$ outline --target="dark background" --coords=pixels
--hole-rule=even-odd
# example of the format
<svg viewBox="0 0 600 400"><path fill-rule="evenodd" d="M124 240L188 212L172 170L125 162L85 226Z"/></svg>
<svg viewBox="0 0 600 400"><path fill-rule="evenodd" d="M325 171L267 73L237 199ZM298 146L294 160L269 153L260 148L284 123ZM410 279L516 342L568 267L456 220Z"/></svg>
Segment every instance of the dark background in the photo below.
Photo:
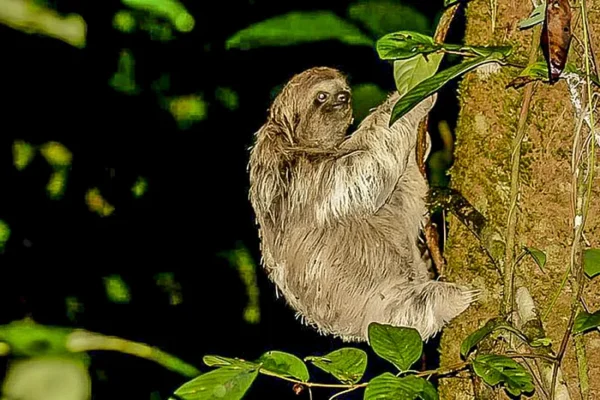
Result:
<svg viewBox="0 0 600 400"><path fill-rule="evenodd" d="M386 91L394 89L391 63L379 60L374 49L363 46L350 46L334 41L242 51L224 49L225 40L237 31L266 18L294 10L330 9L344 17L349 1L221 1L184 3L196 21L194 30L166 43L149 39L147 33L126 34L113 29L112 16L123 7L118 1L86 2L67 0L48 4L59 11L81 13L88 26L87 46L80 50L54 39L26 34L0 25L1 94L3 101L0 152L0 217L10 225L12 234L0 261L2 267L1 324L29 316L39 323L77 327L151 344L178 356L206 371L201 359L205 353L252 359L273 348L302 356L322 354L343 346L342 342L322 336L300 324L282 300L275 300L274 288L257 268L260 297L260 324L249 324L241 317L248 298L238 272L221 254L244 244L259 263L258 238L248 198L247 158L252 136L264 120L274 88L305 68L317 65L337 67L349 75L350 83L373 82ZM148 399L154 391L164 399L186 379L153 363L117 353L95 353L91 365L94 399ZM65 145L74 155L65 195L59 200L50 200L45 190L52 168L39 155L23 172L15 169L11 152L14 139L38 145L53 139ZM163 95L173 96L203 92L208 103L208 117L186 130L179 129L171 115L161 104L151 84L167 72L172 83ZM136 95L123 94L108 85L123 48L130 48L135 57L135 79L142 91ZM295 397L290 384L261 375L246 398L259 399L309 398L306 393ZM103 219L89 210L84 199L86 190L95 185L115 208L114 214ZM116 304L107 297L103 277L118 273L130 288L131 302ZM183 302L173 307L154 279L156 272L172 272L181 286ZM434 120L446 119L452 126L456 111L454 88L448 85L434 112ZM216 87L229 87L239 95L239 107L231 111L213 99ZM432 31L442 6L442 2L408 1L430 19ZM130 188L139 175L148 178L148 192L139 199L132 198ZM390 368L369 351L368 378ZM76 297L84 309L72 319L66 314L65 297ZM435 340L428 346L428 367L436 366ZM310 367L313 380L332 382L329 377ZM327 399L327 390L315 389L314 399ZM460 42L460 31L448 39ZM362 390L355 395L343 398L362 398Z"/></svg>

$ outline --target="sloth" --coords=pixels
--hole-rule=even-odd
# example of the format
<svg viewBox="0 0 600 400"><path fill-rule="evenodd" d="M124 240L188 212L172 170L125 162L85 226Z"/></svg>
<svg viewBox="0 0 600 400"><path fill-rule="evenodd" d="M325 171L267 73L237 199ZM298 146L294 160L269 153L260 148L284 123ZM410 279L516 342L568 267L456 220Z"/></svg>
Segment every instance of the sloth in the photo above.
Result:
<svg viewBox="0 0 600 400"><path fill-rule="evenodd" d="M400 97L395 90L360 123L352 134L347 133L353 123L351 91L346 78L339 70L327 67L314 67L292 77L273 101L266 121L254 135L249 157L249 199L255 214L260 242L261 264L275 287L277 297L282 296L301 321L323 335L330 335L346 342L368 342L368 325L373 322L416 329L425 342L478 299L479 291L432 278L429 272L430 262L421 249L422 232L428 211L426 201L428 186L417 165L415 154L418 125L435 105L435 94L422 101L390 127L391 110Z"/></svg>

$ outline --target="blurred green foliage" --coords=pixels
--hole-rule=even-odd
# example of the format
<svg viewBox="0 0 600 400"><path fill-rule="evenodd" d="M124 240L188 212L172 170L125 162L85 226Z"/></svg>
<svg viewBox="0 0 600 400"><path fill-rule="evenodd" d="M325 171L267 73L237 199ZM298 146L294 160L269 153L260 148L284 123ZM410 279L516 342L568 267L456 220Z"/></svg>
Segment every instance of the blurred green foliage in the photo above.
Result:
<svg viewBox="0 0 600 400"><path fill-rule="evenodd" d="M11 235L11 230L9 225L4 220L0 219L0 252L4 250L5 246Z"/></svg>
<svg viewBox="0 0 600 400"><path fill-rule="evenodd" d="M13 158L15 167L19 170L22 170L29 165L34 158L36 153L35 147L30 144L22 140L18 140L13 143Z"/></svg>
<svg viewBox="0 0 600 400"><path fill-rule="evenodd" d="M46 189L49 197L54 200L58 200L62 198L65 192L66 188L68 172L64 169L60 169L55 171L51 173Z"/></svg>
<svg viewBox="0 0 600 400"><path fill-rule="evenodd" d="M171 272L161 272L163 273L156 274L154 278L157 286L161 288L168 296L170 305L175 306L181 304L183 300L181 284L176 280L174 274Z"/></svg>
<svg viewBox="0 0 600 400"><path fill-rule="evenodd" d="M312 12L292 12L270 18L252 25L238 32L229 38L226 43L226 48L247 50L258 47L269 46L287 46L302 43L334 39L352 45L372 46L374 43L373 39L365 35L355 26L349 22L339 17L335 13L328 11L316 11Z"/></svg>
<svg viewBox="0 0 600 400"><path fill-rule="evenodd" d="M362 0L350 5L348 9L348 16L352 19L362 24L374 37L379 37L391 32L399 30L407 30L421 32L425 33L431 31L431 24L428 18L413 7L397 1L385 0L378 1L368 0Z"/></svg>
<svg viewBox="0 0 600 400"><path fill-rule="evenodd" d="M89 209L97 214L102 217L106 217L111 215L115 209L109 202L107 202L101 194L98 188L93 187L86 192L85 199Z"/></svg>
<svg viewBox="0 0 600 400"><path fill-rule="evenodd" d="M148 183L146 179L142 177L138 177L131 189L132 192L135 198L139 198L143 196L146 192L148 189Z"/></svg>
<svg viewBox="0 0 600 400"><path fill-rule="evenodd" d="M126 304L131 301L131 296L129 288L127 284L119 274L112 274L104 278L104 283L107 297L112 303Z"/></svg>
<svg viewBox="0 0 600 400"><path fill-rule="evenodd" d="M260 322L259 290L256 276L257 270L256 265L247 247L240 243L236 248L222 254L238 271L241 279L245 286L248 302L244 310L243 317L246 322L252 324L256 324Z"/></svg>
<svg viewBox="0 0 600 400"><path fill-rule="evenodd" d="M120 55L116 72L112 77L109 83L116 90L126 94L139 94L140 90L135 81L135 60L132 52L128 49L122 49Z"/></svg>
<svg viewBox="0 0 600 400"><path fill-rule="evenodd" d="M388 93L383 90L377 85L373 83L356 84L352 89L352 99L353 113L357 121L360 121L369 114L370 110L378 105L387 97Z"/></svg>
<svg viewBox="0 0 600 400"><path fill-rule="evenodd" d="M122 0L123 5L136 9L147 11L155 15L165 18L172 24L174 28L181 32L190 32L194 27L195 23L195 19L179 1L173 0Z"/></svg>
<svg viewBox="0 0 600 400"><path fill-rule="evenodd" d="M166 106L174 118L181 130L189 129L194 123L204 120L207 116L208 110L208 105L201 94L188 94L190 95L178 96L165 99Z"/></svg>

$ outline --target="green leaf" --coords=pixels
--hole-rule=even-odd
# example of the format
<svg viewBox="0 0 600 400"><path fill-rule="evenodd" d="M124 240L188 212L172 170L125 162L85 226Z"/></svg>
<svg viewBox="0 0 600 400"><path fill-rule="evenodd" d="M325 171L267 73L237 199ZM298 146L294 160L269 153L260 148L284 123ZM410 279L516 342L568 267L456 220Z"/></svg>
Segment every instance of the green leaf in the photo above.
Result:
<svg viewBox="0 0 600 400"><path fill-rule="evenodd" d="M226 40L226 49L238 48L244 50L266 46L286 46L309 42L328 40L337 40L350 45L358 45L373 46L373 40L364 34L355 26L342 19L332 12L328 11L316 11L312 12L293 12L268 19L252 25L236 33Z"/></svg>
<svg viewBox="0 0 600 400"><path fill-rule="evenodd" d="M394 77L397 89L401 97L405 94L420 82L434 75L437 71L443 57L443 53L434 53L426 57L420 54L411 58L394 61Z"/></svg>
<svg viewBox="0 0 600 400"><path fill-rule="evenodd" d="M238 368L222 367L201 375L189 381L177 389L173 394L184 400L212 400L216 399L225 400L235 400L242 399L258 375L258 368Z"/></svg>
<svg viewBox="0 0 600 400"><path fill-rule="evenodd" d="M384 35L376 43L376 49L380 58L384 60L397 59L404 59L411 58L418 54L426 54L438 51L444 47L440 44L436 44L431 36L412 31L399 31Z"/></svg>
<svg viewBox="0 0 600 400"><path fill-rule="evenodd" d="M573 330L575 334L582 333L591 329L598 328L600 325L600 310L592 314L584 311L579 312L574 322L574 328Z"/></svg>
<svg viewBox="0 0 600 400"><path fill-rule="evenodd" d="M537 61L537 62L530 64L523 69L519 75L508 84L508 86L517 87L522 86L533 81L540 80L545 82L549 81L548 67L546 61ZM580 75L581 77L585 78L585 73L584 73L571 63L567 63L562 74L573 73ZM596 85L600 84L592 75L591 79Z"/></svg>
<svg viewBox="0 0 600 400"><path fill-rule="evenodd" d="M391 0L372 0L368 1L359 1L350 5L347 12L350 18L361 23L373 34L378 37L401 29L420 32L425 32L430 30L430 22L423 14L413 7Z"/></svg>
<svg viewBox="0 0 600 400"><path fill-rule="evenodd" d="M533 259L541 269L543 269L546 263L546 254L542 251L538 249L530 247L525 247L525 250L530 254Z"/></svg>
<svg viewBox="0 0 600 400"><path fill-rule="evenodd" d="M288 377L295 378L304 382L308 381L310 378L308 370L305 363L299 358L291 354L279 351L269 351L261 356L256 362L262 364L260 372L269 375Z"/></svg>
<svg viewBox="0 0 600 400"><path fill-rule="evenodd" d="M408 400L418 399L427 400L438 400L438 394L433 385L428 380L411 375L403 377L397 377L387 371L371 380L366 387L364 394L364 400L395 400L399 399Z"/></svg>
<svg viewBox="0 0 600 400"><path fill-rule="evenodd" d="M259 366L258 364L248 361L237 358L231 358L220 356L211 355L207 355L203 357L203 361L207 366L214 367L225 367L248 368L258 368Z"/></svg>
<svg viewBox="0 0 600 400"><path fill-rule="evenodd" d="M544 337L542 338L535 339L528 344L533 347L544 347L549 346L552 344L552 340L550 338Z"/></svg>
<svg viewBox="0 0 600 400"><path fill-rule="evenodd" d="M435 43L433 37L413 31L404 30L387 34L380 38L376 43L376 47L379 57L384 60L389 59L395 60L411 58L418 54L427 55L431 53L440 52L444 50L458 52L470 52L474 56L489 56L495 53L499 53L505 56L512 54L512 46L471 46L459 44Z"/></svg>
<svg viewBox="0 0 600 400"><path fill-rule="evenodd" d="M401 371L406 371L420 358L423 348L422 338L416 329L405 327L397 327L389 325L377 323L370 323L368 329L369 344L377 355L390 362Z"/></svg>
<svg viewBox="0 0 600 400"><path fill-rule="evenodd" d="M390 119L390 126L413 108L423 100L437 91L451 80L464 74L469 71L487 63L494 62L500 62L505 56L500 53L493 53L489 56L485 57L478 57L469 61L466 61L448 68L421 82L404 95L395 105L392 111L392 115Z"/></svg>
<svg viewBox="0 0 600 400"><path fill-rule="evenodd" d="M450 6L459 2L459 0L444 0L444 7L446 7Z"/></svg>
<svg viewBox="0 0 600 400"><path fill-rule="evenodd" d="M535 8L527 19L520 21L518 25L519 29L526 29L534 26L541 23L545 20L545 12L546 6L545 2L543 2Z"/></svg>
<svg viewBox="0 0 600 400"><path fill-rule="evenodd" d="M342 348L321 356L310 356L305 358L306 361L309 361L317 367L330 374L343 383L356 383L363 377L367 364L367 354L362 350L354 348Z"/></svg>
<svg viewBox="0 0 600 400"><path fill-rule="evenodd" d="M585 274L589 277L592 278L599 274L600 274L600 249L585 249L583 255L583 261Z"/></svg>
<svg viewBox="0 0 600 400"><path fill-rule="evenodd" d="M506 390L514 396L518 396L523 393L529 393L533 391L534 387L532 377L527 370L518 363L512 359L507 357L493 354L478 355L473 362L473 366L475 373L485 381L488 385L493 386L503 383Z"/></svg>
<svg viewBox="0 0 600 400"><path fill-rule="evenodd" d="M523 334L505 321L501 316L490 320L482 327L472 333L466 338L465 338L461 344L460 352L463 357L466 357L477 344L478 344L486 337L494 331L502 329L510 331L514 333L521 338L526 340Z"/></svg>

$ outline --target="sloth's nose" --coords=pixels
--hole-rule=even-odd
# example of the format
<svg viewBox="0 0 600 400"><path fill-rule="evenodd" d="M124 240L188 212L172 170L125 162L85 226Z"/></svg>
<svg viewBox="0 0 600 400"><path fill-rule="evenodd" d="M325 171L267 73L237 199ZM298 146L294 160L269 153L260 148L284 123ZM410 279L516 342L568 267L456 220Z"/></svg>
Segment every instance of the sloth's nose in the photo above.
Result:
<svg viewBox="0 0 600 400"><path fill-rule="evenodd" d="M349 92L345 91L342 91L337 94L337 101L342 103L346 103L349 101L350 97L350 96Z"/></svg>

